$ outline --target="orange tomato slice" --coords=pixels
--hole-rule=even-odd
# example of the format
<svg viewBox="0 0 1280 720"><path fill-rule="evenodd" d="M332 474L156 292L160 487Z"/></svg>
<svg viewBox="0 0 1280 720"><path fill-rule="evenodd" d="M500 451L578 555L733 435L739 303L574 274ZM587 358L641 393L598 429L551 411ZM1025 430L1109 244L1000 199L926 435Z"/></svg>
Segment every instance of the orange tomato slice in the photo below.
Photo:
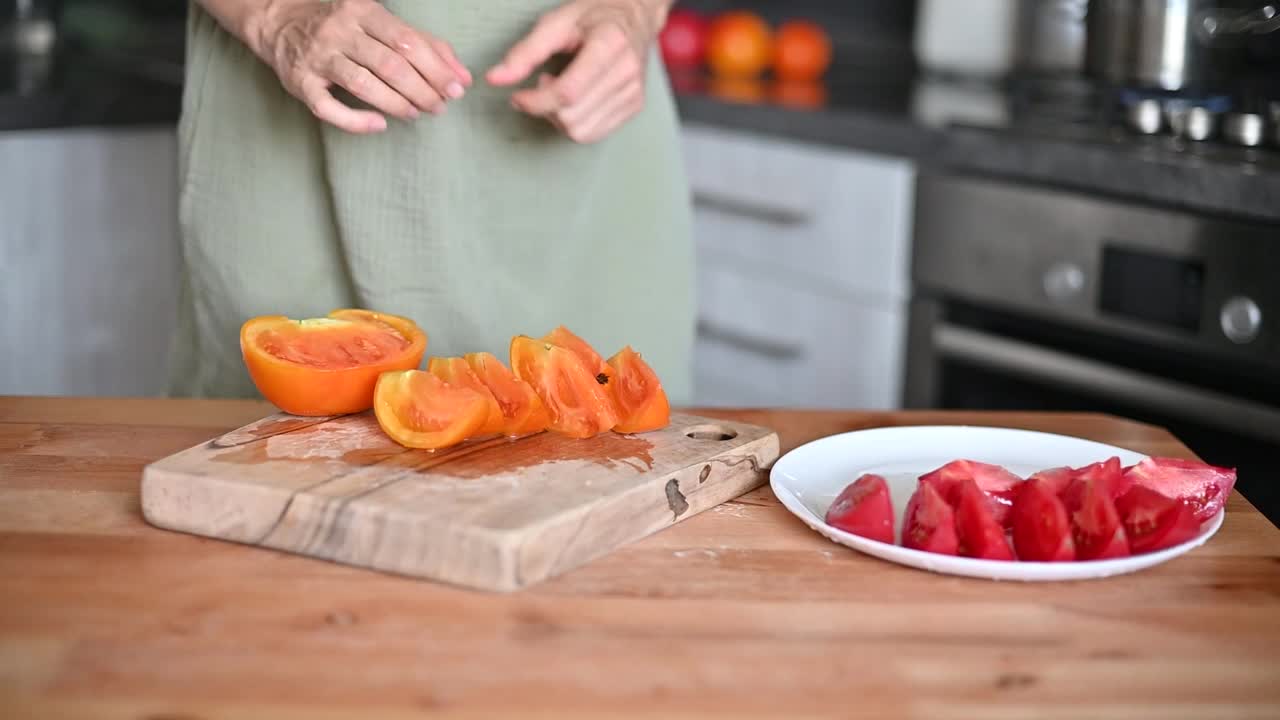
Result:
<svg viewBox="0 0 1280 720"><path fill-rule="evenodd" d="M589 438L610 430L617 424L617 413L605 387L574 353L560 346L524 336L517 336L511 341L511 367L515 375L532 386L551 414L550 430L575 438Z"/></svg>
<svg viewBox="0 0 1280 720"><path fill-rule="evenodd" d="M259 392L269 401L287 413L306 416L327 416L360 412L372 408L375 386L381 372L417 368L425 351L428 338L417 325L406 318L360 310L340 310L326 318L295 320L282 316L264 316L251 319L242 326L240 336L242 355L248 371Z"/></svg>
<svg viewBox="0 0 1280 720"><path fill-rule="evenodd" d="M545 431L551 422L550 413L532 386L516 377L498 358L489 353L482 352L465 355L465 360L497 401L505 420L502 433L510 437L521 437Z"/></svg>
<svg viewBox="0 0 1280 720"><path fill-rule="evenodd" d="M563 326L560 326L542 338L544 342L559 346L568 350L575 354L595 377L598 383L606 386L612 379L614 371L604 360L602 356L587 342Z"/></svg>
<svg viewBox="0 0 1280 720"><path fill-rule="evenodd" d="M635 433L646 432L666 427L670 420L670 407L668 399L657 375L641 356L628 346L609 359L608 364L614 371L614 381L609 385L621 420L612 428L618 433Z"/></svg>
<svg viewBox="0 0 1280 720"><path fill-rule="evenodd" d="M427 365L429 372L452 386L463 387L473 390L484 397L489 408L487 419L483 426L476 432L480 435L492 435L501 433L506 423L503 411L494 395L472 369L465 359L458 357L448 358L432 357Z"/></svg>
<svg viewBox="0 0 1280 720"><path fill-rule="evenodd" d="M409 448L434 450L453 446L475 435L487 423L490 408L488 400L473 389L450 385L431 373L415 370L385 372L377 381L374 402L375 415L382 430L395 441Z"/></svg>

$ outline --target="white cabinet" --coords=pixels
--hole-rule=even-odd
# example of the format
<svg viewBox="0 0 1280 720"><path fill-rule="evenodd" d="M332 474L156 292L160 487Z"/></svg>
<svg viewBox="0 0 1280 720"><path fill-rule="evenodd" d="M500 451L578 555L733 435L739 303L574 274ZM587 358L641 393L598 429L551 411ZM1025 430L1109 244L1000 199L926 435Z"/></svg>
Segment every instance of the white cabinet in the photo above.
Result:
<svg viewBox="0 0 1280 720"><path fill-rule="evenodd" d="M695 204L695 232L698 249L699 331L695 357L696 375L695 402L711 406L788 406L860 408L893 408L899 405L906 332L914 168L910 161L688 125L684 132L685 155Z"/></svg>
<svg viewBox="0 0 1280 720"><path fill-rule="evenodd" d="M91 129L0 133L0 367L0 394L89 395L154 395L164 390L168 346L175 321L179 252L177 225L176 139L172 129Z"/></svg>

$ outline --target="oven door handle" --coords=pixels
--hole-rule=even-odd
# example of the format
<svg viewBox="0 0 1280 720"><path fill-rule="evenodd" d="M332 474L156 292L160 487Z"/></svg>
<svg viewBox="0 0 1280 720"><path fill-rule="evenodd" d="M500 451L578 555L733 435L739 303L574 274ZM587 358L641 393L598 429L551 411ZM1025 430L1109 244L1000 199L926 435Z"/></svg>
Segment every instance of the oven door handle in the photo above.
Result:
<svg viewBox="0 0 1280 720"><path fill-rule="evenodd" d="M1280 411L1255 402L1153 376L1136 371L963 327L942 323L934 328L932 338L938 355L1036 381L1050 381L1061 387L1120 400L1134 406L1153 410L1207 426L1257 438L1274 443L1280 443Z"/></svg>

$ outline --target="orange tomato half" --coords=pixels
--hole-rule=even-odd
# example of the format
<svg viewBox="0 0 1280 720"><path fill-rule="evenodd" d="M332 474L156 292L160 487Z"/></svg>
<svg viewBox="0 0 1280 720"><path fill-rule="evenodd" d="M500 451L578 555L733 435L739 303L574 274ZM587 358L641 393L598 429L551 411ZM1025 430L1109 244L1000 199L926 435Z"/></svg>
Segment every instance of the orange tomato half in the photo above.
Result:
<svg viewBox="0 0 1280 720"><path fill-rule="evenodd" d="M550 430L575 438L589 438L610 430L617 424L617 414L611 397L606 389L575 353L560 346L525 336L517 336L511 341L511 369L517 377L532 385L551 414Z"/></svg>
<svg viewBox="0 0 1280 720"><path fill-rule="evenodd" d="M468 388L484 397L489 408L488 418L482 427L477 431L477 435L495 435L501 433L505 425L505 417L502 409L494 395L476 374L466 360L460 357L446 358L434 357L429 360L428 371L452 386Z"/></svg>
<svg viewBox="0 0 1280 720"><path fill-rule="evenodd" d="M377 380L374 403L375 415L382 430L395 441L409 448L434 450L453 446L475 435L488 421L490 408L488 400L473 389L450 385L431 373L415 370L386 372Z"/></svg>
<svg viewBox="0 0 1280 720"><path fill-rule="evenodd" d="M495 355L483 352L465 355L465 359L473 371L490 391L500 407L505 421L501 432L510 437L521 437L546 431L551 421L550 413L532 386L516 377Z"/></svg>
<svg viewBox="0 0 1280 720"><path fill-rule="evenodd" d="M361 310L339 310L324 318L295 320L282 316L264 316L249 320L241 327L240 340L243 359L254 383L264 397L285 412L305 416L327 416L361 412L372 407L376 383L383 372L415 368L420 364L428 339L417 325L406 318Z"/></svg>
<svg viewBox="0 0 1280 720"><path fill-rule="evenodd" d="M638 353L628 346L609 359L608 364L614 369L615 381L610 387L615 403L619 410L620 421L612 428L618 433L638 433L661 429L670 423L670 408L668 399L657 375Z"/></svg>

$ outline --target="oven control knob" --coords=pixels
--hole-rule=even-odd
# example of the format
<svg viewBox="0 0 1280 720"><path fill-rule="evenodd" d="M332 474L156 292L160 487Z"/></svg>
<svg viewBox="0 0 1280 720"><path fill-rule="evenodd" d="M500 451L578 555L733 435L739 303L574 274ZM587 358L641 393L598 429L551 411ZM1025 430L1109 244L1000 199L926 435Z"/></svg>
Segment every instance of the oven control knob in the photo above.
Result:
<svg viewBox="0 0 1280 720"><path fill-rule="evenodd" d="M1043 287L1045 294L1053 301L1067 301L1077 296L1083 291L1085 284L1085 273L1078 265L1071 263L1058 263L1049 268L1043 276Z"/></svg>
<svg viewBox="0 0 1280 720"><path fill-rule="evenodd" d="M1238 344L1246 344L1251 342L1259 335L1262 325L1262 311L1252 299L1242 296L1237 296L1228 300L1223 306L1220 313L1220 322L1223 333L1232 342Z"/></svg>

